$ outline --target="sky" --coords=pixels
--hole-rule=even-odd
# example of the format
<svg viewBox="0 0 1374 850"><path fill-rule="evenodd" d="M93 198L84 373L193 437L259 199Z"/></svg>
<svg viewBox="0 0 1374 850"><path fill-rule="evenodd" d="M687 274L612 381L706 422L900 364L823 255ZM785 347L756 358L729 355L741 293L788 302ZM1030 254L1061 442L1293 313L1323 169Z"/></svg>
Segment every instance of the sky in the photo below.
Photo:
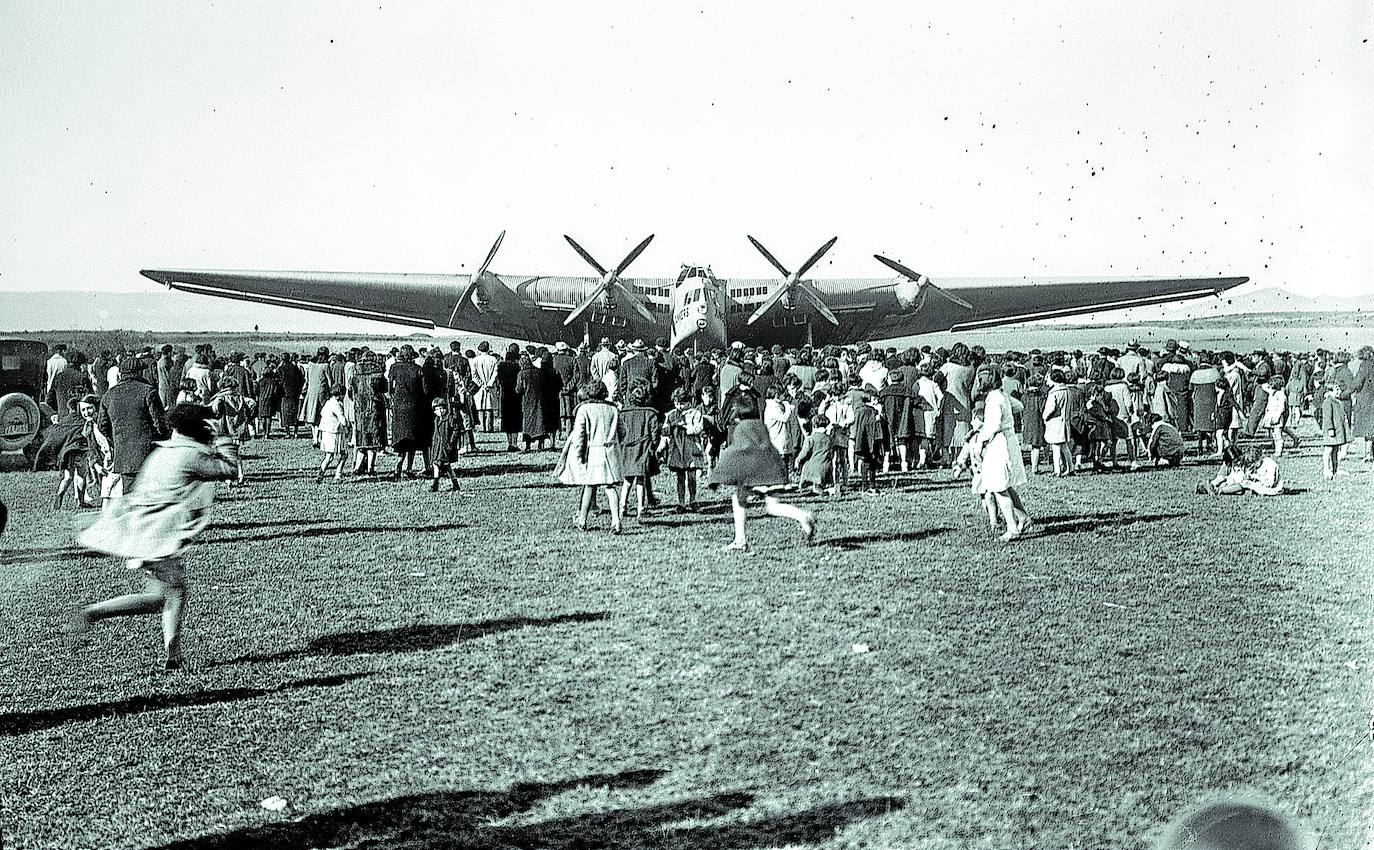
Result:
<svg viewBox="0 0 1374 850"><path fill-rule="evenodd" d="M150 291L141 267L471 272L500 230L510 231L493 268L511 274L587 274L588 268L560 238L568 232L609 267L648 232L658 236L630 274L672 277L682 262L708 264L722 277L772 274L744 237L751 233L792 268L832 235L840 240L813 275L890 277L871 257L881 252L931 276L1038 275L1242 275L1303 294L1347 296L1374 292L1374 46L1374 5L1355 0L1316 4L1195 2L918 4L614 3L74 2L7 0L0 24L0 292L51 290Z"/></svg>

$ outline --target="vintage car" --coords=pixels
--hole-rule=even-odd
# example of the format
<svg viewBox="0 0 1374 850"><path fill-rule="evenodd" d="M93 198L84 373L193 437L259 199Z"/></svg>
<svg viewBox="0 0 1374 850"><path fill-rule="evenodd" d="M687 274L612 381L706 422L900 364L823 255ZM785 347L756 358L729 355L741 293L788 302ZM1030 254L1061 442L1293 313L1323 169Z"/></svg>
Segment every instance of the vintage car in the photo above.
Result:
<svg viewBox="0 0 1374 850"><path fill-rule="evenodd" d="M46 388L48 346L42 342L12 339L0 339L0 452L22 452L30 462L41 443L41 432L49 423L52 412L43 401Z"/></svg>

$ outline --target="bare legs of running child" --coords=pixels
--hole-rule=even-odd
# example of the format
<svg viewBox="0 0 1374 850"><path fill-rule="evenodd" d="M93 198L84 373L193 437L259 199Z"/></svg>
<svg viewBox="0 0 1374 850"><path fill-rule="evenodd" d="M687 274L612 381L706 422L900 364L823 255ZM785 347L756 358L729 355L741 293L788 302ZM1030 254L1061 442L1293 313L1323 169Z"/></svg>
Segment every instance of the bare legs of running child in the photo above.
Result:
<svg viewBox="0 0 1374 850"><path fill-rule="evenodd" d="M810 512L784 502L770 495L764 494L765 511L768 515L791 519L796 521L809 542L814 539L816 528L815 516ZM736 486L732 498L732 509L735 535L733 541L723 548L730 550L742 550L747 548L747 541L745 536L746 504L751 490L743 486Z"/></svg>

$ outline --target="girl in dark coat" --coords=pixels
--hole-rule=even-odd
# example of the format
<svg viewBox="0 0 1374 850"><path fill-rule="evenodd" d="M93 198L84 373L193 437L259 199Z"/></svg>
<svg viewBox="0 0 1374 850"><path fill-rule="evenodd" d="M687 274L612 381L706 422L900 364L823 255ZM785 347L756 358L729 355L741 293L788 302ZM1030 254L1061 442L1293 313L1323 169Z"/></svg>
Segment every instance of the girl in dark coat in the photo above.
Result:
<svg viewBox="0 0 1374 850"><path fill-rule="evenodd" d="M521 369L519 362L519 346L513 343L508 348L505 359L496 366L496 385L499 391L499 401L502 429L506 436L508 443L507 451L518 451L517 438L521 431L523 423L522 403L516 387Z"/></svg>
<svg viewBox="0 0 1374 850"><path fill-rule="evenodd" d="M915 415L919 397L915 395L915 388L907 385L902 370L889 371L886 384L878 394L882 411L888 425L891 443L898 455L902 472L909 471L909 447L916 434ZM891 455L884 454L884 472L890 471Z"/></svg>
<svg viewBox="0 0 1374 850"><path fill-rule="evenodd" d="M661 428L657 411L648 406L651 392L642 384L637 384L628 391L628 407L621 410L618 418L617 441L624 483L620 497L622 517L626 512L629 493L633 485L637 498L637 515L642 517L648 496L652 493L650 481L658 471L658 461L655 454L661 435Z"/></svg>
<svg viewBox="0 0 1374 850"><path fill-rule="evenodd" d="M787 483L788 475L780 455L773 446L756 401L752 395L742 395L733 406L735 421L730 430L730 438L707 482L710 487L730 486L734 488L732 503L735 535L733 542L723 548L727 550L742 550L748 548L744 530L746 517L745 506L752 492ZM816 520L812 513L785 503L775 497L764 493L765 509L768 515L785 517L796 520L808 541L813 540L816 532Z"/></svg>
<svg viewBox="0 0 1374 850"><path fill-rule="evenodd" d="M518 396L521 409L521 430L524 442L524 451L528 452L532 442L537 442L538 449L542 450L549 432L547 428L548 414L547 382L542 371L536 367L528 356L522 356L519 361L520 367L517 377L514 392ZM552 410L557 411L556 404Z"/></svg>
<svg viewBox="0 0 1374 850"><path fill-rule="evenodd" d="M376 474L375 468L377 453L387 445L387 408L386 397L388 386L382 365L374 355L368 352L359 362L348 389L353 400L356 420L354 433L357 456L355 474Z"/></svg>
<svg viewBox="0 0 1374 850"><path fill-rule="evenodd" d="M288 437L295 437L299 421L301 399L304 388L304 375L296 361L295 355L288 353L283 355L279 374L282 390L282 396L280 404L280 418L282 426Z"/></svg>
<svg viewBox="0 0 1374 850"><path fill-rule="evenodd" d="M279 370L277 364L269 364L257 382L255 397L259 432L264 439L269 438L272 419L280 409L282 403L283 389Z"/></svg>

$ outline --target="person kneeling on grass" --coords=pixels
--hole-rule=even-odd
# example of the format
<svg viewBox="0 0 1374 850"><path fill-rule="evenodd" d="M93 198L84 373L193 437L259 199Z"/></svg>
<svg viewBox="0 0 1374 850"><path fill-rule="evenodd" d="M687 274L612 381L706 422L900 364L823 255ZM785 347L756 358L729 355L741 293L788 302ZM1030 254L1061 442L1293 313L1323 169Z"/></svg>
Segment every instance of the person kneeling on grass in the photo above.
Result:
<svg viewBox="0 0 1374 850"><path fill-rule="evenodd" d="M1147 456L1157 465L1179 466L1182 462L1185 444L1181 434L1177 427L1167 421L1159 414L1150 414L1151 428L1147 444Z"/></svg>
<svg viewBox="0 0 1374 850"><path fill-rule="evenodd" d="M72 628L81 633L93 622L104 619L161 612L166 670L176 670L182 666L181 637L186 601L186 583L181 552L187 544L207 526L217 481L235 479L238 467L237 447L229 439L214 440L207 420L213 418L212 411L201 405L177 404L167 417L173 434L154 449L142 467L129 493L114 502L78 540L89 549L128 559L129 568L143 571L147 585L143 593L125 595L85 607L78 614Z"/></svg>
<svg viewBox="0 0 1374 850"><path fill-rule="evenodd" d="M737 399L734 408L735 422L731 425L728 443L706 482L710 487L730 486L734 488L732 503L735 535L733 542L723 548L729 550L747 549L745 534L745 505L752 492L762 492L764 488L788 484L788 473L781 456L772 443L754 397L746 394ZM815 515L764 493L765 509L768 515L790 518L797 522L808 542L814 539L817 527Z"/></svg>
<svg viewBox="0 0 1374 850"><path fill-rule="evenodd" d="M432 478L430 491L437 492L442 475L446 473L450 481L450 491L457 491L459 487L456 462L463 451L464 431L461 413L450 414L448 402L440 396L432 401L434 423L430 449L431 474Z"/></svg>

